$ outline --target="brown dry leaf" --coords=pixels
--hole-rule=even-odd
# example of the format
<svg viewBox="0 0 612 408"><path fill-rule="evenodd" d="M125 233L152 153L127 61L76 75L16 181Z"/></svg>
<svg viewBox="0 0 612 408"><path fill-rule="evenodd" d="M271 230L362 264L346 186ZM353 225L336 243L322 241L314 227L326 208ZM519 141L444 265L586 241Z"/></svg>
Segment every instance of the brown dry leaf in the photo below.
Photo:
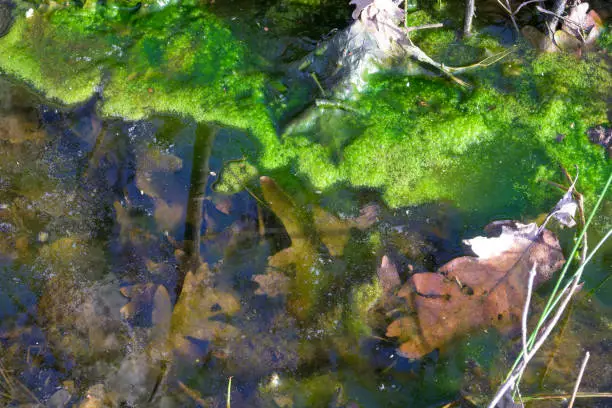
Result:
<svg viewBox="0 0 612 408"><path fill-rule="evenodd" d="M537 267L536 287L551 277L554 272L565 262L557 238L550 231L544 230L538 239L532 241L525 232L531 227L508 221L494 224L490 230L503 230L499 237L493 239L505 249L500 253L490 250L488 259L468 256L457 258L442 266L437 273L420 273L413 275L398 293L398 297L404 298L415 312L415 316L406 316L391 324L386 334L390 337L399 337L401 342L400 353L411 358L419 358L437 348L442 347L452 339L480 327L494 327L506 331L515 329L519 326L526 295L529 272L535 263ZM507 238L514 233L516 238L509 246Z"/></svg>
<svg viewBox="0 0 612 408"><path fill-rule="evenodd" d="M280 272L273 270L269 270L266 274L262 274L253 276L252 280L258 283L260 287L254 292L259 295L265 295L272 297L284 296L289 292L290 284L290 278Z"/></svg>

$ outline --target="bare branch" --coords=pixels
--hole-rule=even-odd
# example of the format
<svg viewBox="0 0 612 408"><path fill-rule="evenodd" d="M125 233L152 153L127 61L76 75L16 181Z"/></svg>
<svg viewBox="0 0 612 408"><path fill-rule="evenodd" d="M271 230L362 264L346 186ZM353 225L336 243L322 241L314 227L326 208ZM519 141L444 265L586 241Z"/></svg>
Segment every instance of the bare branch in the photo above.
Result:
<svg viewBox="0 0 612 408"><path fill-rule="evenodd" d="M525 6L534 3L542 3L545 1L543 0L531 0L524 2L519 5L515 11L514 9L513 15L515 15Z"/></svg>

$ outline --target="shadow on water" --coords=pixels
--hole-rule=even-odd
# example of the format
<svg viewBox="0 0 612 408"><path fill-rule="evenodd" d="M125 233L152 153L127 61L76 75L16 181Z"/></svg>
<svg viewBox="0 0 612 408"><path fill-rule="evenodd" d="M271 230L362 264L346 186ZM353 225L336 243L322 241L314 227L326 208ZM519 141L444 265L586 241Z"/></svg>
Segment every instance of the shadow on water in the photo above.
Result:
<svg viewBox="0 0 612 408"><path fill-rule="evenodd" d="M251 174L242 160L258 150L254 142L241 132L169 117L158 117L146 122L101 121L95 114L95 100L69 111L53 108L19 88L0 81L3 102L0 113L1 162L0 167L0 359L0 405L45 404L49 406L224 406L228 377L232 376L232 407L315 407L440 406L466 395L486 396L505 373L510 342L493 329L457 339L447 348L414 362L397 354L397 342L385 337L386 326L403 311L380 308L372 314L369 307L377 301L374 280L383 254L396 264L403 284L413 272L431 271L466 252L460 241L466 230L477 231L483 226L469 224L470 217L449 203L434 203L413 208L387 209L378 192L341 188L319 194L297 180L289 194L258 178L274 174ZM576 342L605 354L607 349L605 309L595 294L589 302L579 302L563 342ZM567 387L562 379L580 355L556 355L554 365L543 359L549 387ZM213 187L232 162L248 175L234 194L222 194ZM605 363L598 362L584 381L594 388L610 386ZM540 378L533 374L526 387L538 393ZM606 268L605 258L595 266L600 272ZM592 335L587 338L578 334L587 327Z"/></svg>

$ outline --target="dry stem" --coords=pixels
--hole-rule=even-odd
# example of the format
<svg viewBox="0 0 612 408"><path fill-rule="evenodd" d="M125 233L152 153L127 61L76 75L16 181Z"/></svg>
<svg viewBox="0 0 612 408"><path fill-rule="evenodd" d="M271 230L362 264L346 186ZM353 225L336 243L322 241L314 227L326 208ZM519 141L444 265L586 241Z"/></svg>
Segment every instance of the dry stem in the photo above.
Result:
<svg viewBox="0 0 612 408"><path fill-rule="evenodd" d="M568 406L568 408L572 408L575 401L578 390L585 370L587 364L590 356L590 353L587 351L583 360L580 371L575 384L571 400Z"/></svg>

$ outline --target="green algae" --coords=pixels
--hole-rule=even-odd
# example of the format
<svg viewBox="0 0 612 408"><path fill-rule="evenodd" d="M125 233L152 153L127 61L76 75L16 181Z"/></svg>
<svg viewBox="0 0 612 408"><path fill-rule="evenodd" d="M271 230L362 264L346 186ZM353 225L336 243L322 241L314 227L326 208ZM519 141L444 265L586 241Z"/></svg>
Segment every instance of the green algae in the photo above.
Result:
<svg viewBox="0 0 612 408"><path fill-rule="evenodd" d="M580 189L591 198L612 168L603 149L589 143L586 134L587 127L606 122L606 95L612 87L606 64L593 58L578 60L571 56L559 55L532 56L528 53L507 62L521 66L518 75L501 78L484 70L474 79L477 84L473 90L463 90L439 79L409 77L391 74L377 74L369 78L367 89L348 103L367 117L363 132L352 139L341 152L342 159L337 163L321 144L314 143L303 136L304 132L284 135L284 146L290 146L295 153L295 168L317 188L324 189L346 181L355 186L379 188L390 205L395 207L448 199L463 209L509 215L543 205L549 192L540 181L547 180L563 181L559 166L573 170L575 164L581 169ZM330 120L338 112L322 111L318 121ZM318 139L335 138L332 132L322 135L323 127L317 125Z"/></svg>
<svg viewBox="0 0 612 408"><path fill-rule="evenodd" d="M93 96L96 89L100 90L103 101L99 109L103 115L121 117L133 120L143 119L157 113L175 114L192 118L199 122L215 122L252 132L267 147L275 145L276 135L265 101L263 74L258 72L253 57L242 43L222 21L207 11L188 5L170 5L154 12L126 16L116 12L114 8L99 6L92 8L71 7L51 9L40 8L31 19L19 18L10 33L0 41L0 53L9 57L0 60L0 69L28 82L51 98L66 104L82 102ZM268 165L284 164L282 155L263 153L262 162Z"/></svg>
<svg viewBox="0 0 612 408"><path fill-rule="evenodd" d="M562 54L536 55L522 47L499 66L474 70L467 78L475 86L466 90L439 78L405 76L384 71L369 77L367 87L342 103L345 109L324 105L314 108L299 126L291 126L279 140L274 119L296 106L269 107L267 92L277 81L266 76L259 60L228 24L211 13L188 4L174 4L146 13L133 13L114 6L74 7L40 10L30 19L19 18L10 33L0 41L0 52L10 57L0 61L0 69L26 80L48 95L65 103L77 103L92 96L97 85L101 87L101 114L137 120L159 113L186 116L201 122L214 122L245 131L256 139L260 149L249 152L248 160L263 174L271 172L284 187L305 180L314 190L329 191L341 185L379 189L388 205L396 207L449 199L461 208L489 215L509 215L536 208L551 201L542 180L561 181L559 166L581 169L580 189L590 198L612 168L602 149L589 143L585 133L590 126L606 123L606 96L612 87L607 63L590 54L581 60ZM411 38L431 55L449 64L470 64L502 49L497 39L479 33L465 42L458 41L451 29L417 31ZM431 10L408 15L409 26L435 21L439 14Z"/></svg>

